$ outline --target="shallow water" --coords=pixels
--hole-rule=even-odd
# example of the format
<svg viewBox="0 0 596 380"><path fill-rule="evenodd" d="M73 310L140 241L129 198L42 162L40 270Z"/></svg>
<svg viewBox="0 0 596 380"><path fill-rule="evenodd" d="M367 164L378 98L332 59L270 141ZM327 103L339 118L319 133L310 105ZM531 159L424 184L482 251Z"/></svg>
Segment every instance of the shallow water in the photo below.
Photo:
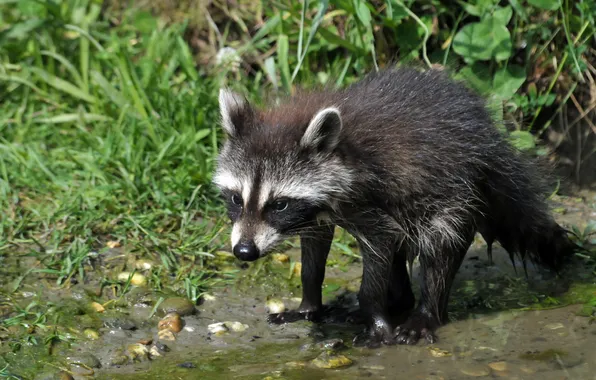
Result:
<svg viewBox="0 0 596 380"><path fill-rule="evenodd" d="M79 341L71 346L60 344L51 352L25 347L13 355L0 335L0 358L11 364L10 371L25 378L51 379L61 370L70 371L74 378L125 379L142 376L147 379L259 379L272 378L295 379L347 379L366 378L459 379L471 377L501 377L511 379L596 379L596 324L593 317L585 316L584 303L596 297L595 274L579 259L559 277L529 265L527 280L521 262L513 266L504 252L496 246L493 253L494 265L488 265L485 243L479 238L472 247L456 279L450 305L451 322L438 330L439 341L432 345L382 347L375 350L352 347L351 338L363 327L345 320L349 311L357 310L356 294L360 283L361 267L359 261L335 251L330 256L323 302L337 306L332 316L324 323L316 324L305 322L276 326L266 324L267 298L279 298L289 308L297 307L300 295L299 280L292 264L300 261L299 249L286 251L289 261L280 263L268 258L243 267L236 282L213 291L197 306L195 314L183 316L184 327L172 341L158 338L157 326L161 315L150 316L160 295L138 287L125 297L125 302L100 314L85 310L91 299L79 284L68 290L49 290L32 281L24 281L19 293L25 304L36 295L62 306L54 315L68 314L58 321L67 332L91 328L97 331L100 339ZM566 223L580 224L596 218L594 206L590 203L567 203L565 213L556 217ZM129 359L117 364L130 345L142 341L148 351L158 340L170 349L160 357L139 356L136 362ZM318 368L312 360L324 354L346 356L352 364L338 368ZM208 332L209 324L226 321L239 322L246 325L246 330L219 335ZM102 365L72 366L73 358L90 354ZM3 270L6 278L19 278L14 265L7 265ZM228 259L223 265L241 267L239 263ZM335 341L335 348L323 348L320 344ZM544 310L556 301L565 306ZM18 266L25 269L33 263L24 261Z"/></svg>

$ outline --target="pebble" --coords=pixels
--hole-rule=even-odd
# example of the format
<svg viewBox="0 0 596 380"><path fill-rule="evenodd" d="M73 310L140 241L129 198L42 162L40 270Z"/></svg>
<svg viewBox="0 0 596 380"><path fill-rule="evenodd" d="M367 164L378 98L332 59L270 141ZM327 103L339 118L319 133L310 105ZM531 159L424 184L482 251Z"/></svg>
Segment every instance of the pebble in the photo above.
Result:
<svg viewBox="0 0 596 380"><path fill-rule="evenodd" d="M343 355L337 354L329 354L328 352L324 352L316 358L311 361L313 365L319 368L331 369L343 367L348 366L352 364L352 360L347 357Z"/></svg>
<svg viewBox="0 0 596 380"><path fill-rule="evenodd" d="M484 377L490 375L490 368L484 365L467 364L464 368L459 369L464 374L468 376L477 377Z"/></svg>
<svg viewBox="0 0 596 380"><path fill-rule="evenodd" d="M92 329L85 329L83 332L84 336L88 339L91 340L95 340L99 339L99 333L96 331Z"/></svg>
<svg viewBox="0 0 596 380"><path fill-rule="evenodd" d="M548 329L553 330L564 328L564 325L561 323L551 323L544 326L544 327Z"/></svg>
<svg viewBox="0 0 596 380"><path fill-rule="evenodd" d="M148 271L152 269L153 265L154 264L150 261L146 260L139 260L135 262L135 268L139 270L143 270Z"/></svg>
<svg viewBox="0 0 596 380"><path fill-rule="evenodd" d="M435 357L447 357L452 356L451 352L434 347L429 347L428 349L432 356Z"/></svg>
<svg viewBox="0 0 596 380"><path fill-rule="evenodd" d="M183 322L179 314L175 312L170 312L164 316L164 318L159 321L158 326L159 331L167 329L171 330L173 332L177 333L181 331Z"/></svg>
<svg viewBox="0 0 596 380"><path fill-rule="evenodd" d="M207 327L209 332L216 335L220 335L224 334L229 331L228 327L223 322L219 322L217 323L211 324Z"/></svg>
<svg viewBox="0 0 596 380"><path fill-rule="evenodd" d="M103 313L105 310L104 306L97 302L93 302L92 301L91 306L95 311L99 313Z"/></svg>
<svg viewBox="0 0 596 380"><path fill-rule="evenodd" d="M144 360L148 358L149 354L149 349L145 345L137 343L133 344L128 345L127 349L133 361L136 360Z"/></svg>
<svg viewBox="0 0 596 380"><path fill-rule="evenodd" d="M112 249L116 248L121 247L121 243L118 241L108 241L106 244L106 246L111 249Z"/></svg>
<svg viewBox="0 0 596 380"><path fill-rule="evenodd" d="M488 364L488 366L492 369L496 371L506 371L508 366L507 367L507 363L504 361L500 361L498 362L493 362Z"/></svg>
<svg viewBox="0 0 596 380"><path fill-rule="evenodd" d="M158 339L161 340L170 341L174 341L176 340L175 336L173 332L167 329L166 329L158 332Z"/></svg>
<svg viewBox="0 0 596 380"><path fill-rule="evenodd" d="M332 350L337 350L341 348L345 348L343 339L336 338L334 339L330 339L316 343L315 346L317 349Z"/></svg>
<svg viewBox="0 0 596 380"><path fill-rule="evenodd" d="M273 261L279 263L285 263L289 261L289 256L285 254L279 253L275 253L271 255Z"/></svg>
<svg viewBox="0 0 596 380"><path fill-rule="evenodd" d="M57 378L60 380L74 380L74 378L72 375L65 371L61 371L57 374Z"/></svg>
<svg viewBox="0 0 596 380"><path fill-rule="evenodd" d="M101 368L101 362L96 357L89 353L83 353L75 356L69 356L66 358L69 364L74 364L83 366L91 368Z"/></svg>
<svg viewBox="0 0 596 380"><path fill-rule="evenodd" d="M276 299L271 299L267 301L266 306L268 313L276 314L284 312L286 310L285 305L282 300Z"/></svg>
<svg viewBox="0 0 596 380"><path fill-rule="evenodd" d="M136 328L136 324L131 320L126 318L120 317L116 317L112 318L108 318L104 320L104 326L109 328L125 330L135 330Z"/></svg>
<svg viewBox="0 0 596 380"><path fill-rule="evenodd" d="M147 278L143 275L139 273L134 273L130 281L131 285L136 286L145 286L147 283ZM118 280L124 282L129 280L130 274L129 272L123 272L118 275Z"/></svg>
<svg viewBox="0 0 596 380"><path fill-rule="evenodd" d="M165 299L158 307L161 313L166 314L174 312L181 316L185 316L193 314L195 311L195 305L191 301L186 298L182 297L174 297Z"/></svg>
<svg viewBox="0 0 596 380"><path fill-rule="evenodd" d="M124 365L124 364L128 363L129 359L124 353L121 349L116 349L110 357L109 362L111 366L115 366Z"/></svg>

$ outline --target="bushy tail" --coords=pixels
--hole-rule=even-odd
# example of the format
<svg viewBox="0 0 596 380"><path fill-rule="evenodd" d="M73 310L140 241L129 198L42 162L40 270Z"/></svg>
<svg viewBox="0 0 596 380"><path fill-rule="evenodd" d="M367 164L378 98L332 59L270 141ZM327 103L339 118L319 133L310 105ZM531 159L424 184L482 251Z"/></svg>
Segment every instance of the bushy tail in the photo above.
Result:
<svg viewBox="0 0 596 380"><path fill-rule="evenodd" d="M516 255L520 257L526 271L526 260L529 256L531 261L556 271L560 270L562 265L579 247L570 239L570 232L559 225L554 219L545 200L545 194L542 180L537 171L526 163L520 160L502 162L498 172L494 172L487 176L487 186L485 190L486 200L488 204L485 216L479 226L479 231L487 243L489 259L492 263L492 245L495 240L507 251L513 264Z"/></svg>

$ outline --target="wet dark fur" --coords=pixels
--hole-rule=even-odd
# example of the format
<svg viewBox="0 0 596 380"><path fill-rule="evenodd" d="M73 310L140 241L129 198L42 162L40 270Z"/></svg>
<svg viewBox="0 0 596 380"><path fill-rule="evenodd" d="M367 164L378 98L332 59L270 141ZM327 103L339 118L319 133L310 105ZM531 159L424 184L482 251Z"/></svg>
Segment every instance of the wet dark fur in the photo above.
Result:
<svg viewBox="0 0 596 380"><path fill-rule="evenodd" d="M321 314L321 287L334 224L344 227L359 241L363 258L364 273L359 298L361 308L368 318L367 330L355 338L355 344L374 347L380 344L415 343L421 338L434 342L436 328L448 321L447 310L451 284L477 231L491 244L498 241L512 257L528 258L555 271L575 248L564 229L553 220L547 207L541 172L518 154L504 139L491 120L483 99L462 85L451 80L442 72L399 69L372 74L348 89L299 94L268 110L258 111L247 108L235 116L242 133L236 144L250 157L250 152L274 156L295 148L312 117L322 108L332 106L339 108L343 124L339 145L332 153L355 172L357 180L349 192L336 199L338 207L331 211L332 226L312 226L301 238L303 254L303 303L298 310L270 316L271 322L282 323L304 318L315 319ZM417 255L421 260L421 295L416 306L406 267ZM395 328L389 323L393 316L404 313L410 315L405 323ZM308 155L320 152L305 152L303 158L307 163Z"/></svg>

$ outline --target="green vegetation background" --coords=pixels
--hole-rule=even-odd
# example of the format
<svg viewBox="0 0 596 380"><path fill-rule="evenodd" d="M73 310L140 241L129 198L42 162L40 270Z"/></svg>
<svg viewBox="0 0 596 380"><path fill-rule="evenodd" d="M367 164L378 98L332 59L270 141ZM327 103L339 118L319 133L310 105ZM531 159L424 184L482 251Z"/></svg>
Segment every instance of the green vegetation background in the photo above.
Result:
<svg viewBox="0 0 596 380"><path fill-rule="evenodd" d="M208 266L210 258L227 243L228 228L210 177L221 136L218 126L217 92L222 85L229 85L258 101L264 92L289 92L298 84L343 86L357 80L367 72L397 62L421 66L444 65L490 99L497 118L508 121L510 139L520 148L544 155L565 154L578 180L584 167L594 156L596 77L596 0L555 0L377 1L363 0L291 1L175 1L0 0L0 260L17 254L36 259L33 267L5 269L3 284L16 291L26 276L34 275L61 287L84 281L109 242L117 242L139 257L148 257L161 264L150 270L149 285L155 288L172 287L194 300L214 281L234 274ZM35 305L21 313L34 322ZM105 285L118 283L114 278L104 278Z"/></svg>

